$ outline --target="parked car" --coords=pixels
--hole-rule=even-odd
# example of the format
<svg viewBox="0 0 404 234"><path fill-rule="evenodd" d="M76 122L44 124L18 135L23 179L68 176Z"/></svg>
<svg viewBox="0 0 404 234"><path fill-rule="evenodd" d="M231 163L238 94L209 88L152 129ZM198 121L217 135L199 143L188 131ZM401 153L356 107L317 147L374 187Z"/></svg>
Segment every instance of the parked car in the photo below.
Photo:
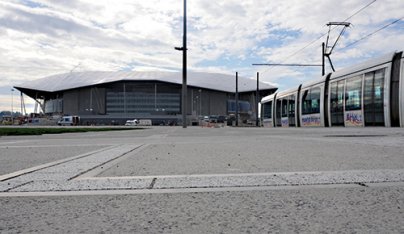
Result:
<svg viewBox="0 0 404 234"><path fill-rule="evenodd" d="M213 115L209 116L209 122L212 123L217 123L218 121L218 116L216 115Z"/></svg>
<svg viewBox="0 0 404 234"><path fill-rule="evenodd" d="M227 121L227 117L225 116L219 115L217 118L217 123L225 123Z"/></svg>

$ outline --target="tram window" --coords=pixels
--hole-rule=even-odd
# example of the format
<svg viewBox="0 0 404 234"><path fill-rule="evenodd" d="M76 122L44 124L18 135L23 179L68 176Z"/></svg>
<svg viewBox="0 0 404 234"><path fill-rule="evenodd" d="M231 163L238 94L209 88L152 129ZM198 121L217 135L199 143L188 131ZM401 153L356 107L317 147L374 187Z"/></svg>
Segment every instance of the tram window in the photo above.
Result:
<svg viewBox="0 0 404 234"><path fill-rule="evenodd" d="M344 99L343 98L344 92L345 80L340 80L339 82L338 80L338 84L337 88L338 86L337 97L338 101L337 104L340 111L343 111L343 103Z"/></svg>
<svg viewBox="0 0 404 234"><path fill-rule="evenodd" d="M364 94L363 96L364 100L364 104L365 110L369 109L373 109L374 102L373 98L375 97L373 96L374 90L373 84L374 76L374 72L370 72L370 73L365 74L364 83Z"/></svg>
<svg viewBox="0 0 404 234"><path fill-rule="evenodd" d="M295 114L295 95L293 95L289 97L289 101L288 108L289 116L294 116Z"/></svg>
<svg viewBox="0 0 404 234"><path fill-rule="evenodd" d="M383 103L383 97L384 81L384 77L385 69L382 69L375 72L375 74L374 89L375 87L375 101L379 103L380 105L380 102Z"/></svg>
<svg viewBox="0 0 404 234"><path fill-rule="evenodd" d="M360 76L347 80L347 84L345 96L345 109L348 111L356 110L360 110L361 109L362 81L362 76Z"/></svg>
<svg viewBox="0 0 404 234"><path fill-rule="evenodd" d="M266 118L272 118L272 101L270 102L264 103L263 108L264 109L263 113L263 117Z"/></svg>
<svg viewBox="0 0 404 234"><path fill-rule="evenodd" d="M375 72L374 83L374 100L375 116L375 120L376 124L383 125L384 125L384 83L385 69L381 69Z"/></svg>
<svg viewBox="0 0 404 234"><path fill-rule="evenodd" d="M384 92L383 94L384 82L384 77L385 69L381 69L376 71L365 74L364 87L364 106L365 122L365 126L384 126L384 104L383 100Z"/></svg>
<svg viewBox="0 0 404 234"><path fill-rule="evenodd" d="M335 83L331 83L331 92L330 96L331 102L330 100L331 106L331 112L333 112L337 107L338 102L337 91L337 82L333 82Z"/></svg>
<svg viewBox="0 0 404 234"><path fill-rule="evenodd" d="M309 90L305 90L302 96L302 113L303 115L308 114L312 113L311 112L311 102L309 92Z"/></svg>
<svg viewBox="0 0 404 234"><path fill-rule="evenodd" d="M276 126L282 126L281 121L281 109L282 105L280 104L282 104L281 100L276 100L276 111L275 116L276 118L275 123L276 121Z"/></svg>
<svg viewBox="0 0 404 234"><path fill-rule="evenodd" d="M311 113L320 113L320 102L321 90L318 86L318 88L313 88L311 91L311 109Z"/></svg>
<svg viewBox="0 0 404 234"><path fill-rule="evenodd" d="M312 88L314 89L304 91L302 98L303 101L302 112L303 115L308 114L320 113L320 104L321 90L318 86L317 88Z"/></svg>
<svg viewBox="0 0 404 234"><path fill-rule="evenodd" d="M288 101L287 99L283 99L282 102L282 117L287 117L288 115L288 111L287 113L288 107Z"/></svg>

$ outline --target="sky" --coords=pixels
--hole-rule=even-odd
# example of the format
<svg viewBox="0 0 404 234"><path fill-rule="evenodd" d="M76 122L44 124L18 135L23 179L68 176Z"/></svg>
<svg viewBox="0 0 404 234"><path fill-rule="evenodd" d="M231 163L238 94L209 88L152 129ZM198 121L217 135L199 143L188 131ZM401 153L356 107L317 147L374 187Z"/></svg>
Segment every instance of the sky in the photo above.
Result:
<svg viewBox="0 0 404 234"><path fill-rule="evenodd" d="M294 87L301 83L320 78L321 74L321 67L283 67L253 66L254 63L294 63L321 64L321 43L326 41L329 28L326 23L345 21L351 23L334 48L331 58L336 70L391 52L404 49L404 0L270 0L217 0L213 1L201 0L187 0L187 24L188 70L232 74L239 72L240 76L255 79L256 73L260 71L260 80L277 86L281 90ZM182 46L183 26L183 0L177 0L20 0L0 0L0 111L20 108L20 92L11 90L13 86L55 74L85 71L182 71L182 52L173 49ZM342 29L340 26L331 29L329 42L331 46ZM32 111L34 101L28 98L24 98L28 111ZM328 64L325 71L332 71Z"/></svg>

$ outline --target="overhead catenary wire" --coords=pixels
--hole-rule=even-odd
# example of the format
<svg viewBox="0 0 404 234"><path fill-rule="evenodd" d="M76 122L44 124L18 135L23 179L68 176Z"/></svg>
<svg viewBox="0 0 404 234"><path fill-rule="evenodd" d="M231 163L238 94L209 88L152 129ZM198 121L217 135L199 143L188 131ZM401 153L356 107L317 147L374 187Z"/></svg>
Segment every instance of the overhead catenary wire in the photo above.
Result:
<svg viewBox="0 0 404 234"><path fill-rule="evenodd" d="M320 64L294 64L296 63L292 64L285 64L281 63L283 64L271 63L261 63L259 64L251 64L254 66L296 66L301 67L318 66L323 66Z"/></svg>
<svg viewBox="0 0 404 234"><path fill-rule="evenodd" d="M285 62L297 54L298 54L325 36L328 33L325 33L323 34L312 41L300 49L295 52L294 52L288 56L283 60L279 63L283 63ZM354 13L350 16L343 20L344 22L347 21L355 16L364 10L369 7L377 1L378 0L374 0L372 1L361 8ZM270 67L268 68L262 72L261 73L263 74L269 71L272 67ZM330 32L334 30L338 26L335 26L330 29Z"/></svg>
<svg viewBox="0 0 404 234"><path fill-rule="evenodd" d="M398 22L404 18L404 17L402 17L398 19L386 25L385 25L382 27L369 34L368 34L365 36L353 42L342 48L340 49L345 49L365 39L371 36L372 36L380 31L381 31L386 28Z"/></svg>
<svg viewBox="0 0 404 234"><path fill-rule="evenodd" d="M375 0L371 2L365 6L360 9L352 15L347 18L344 20L343 20L344 22L347 21L352 18L365 9L377 1L378 0Z"/></svg>
<svg viewBox="0 0 404 234"><path fill-rule="evenodd" d="M329 33L325 33L321 35L321 36L314 40L304 47L286 58L283 62L284 62L295 55L299 53L322 38ZM373 0L373 1L369 3L360 9L350 16L344 20L342 21L345 22L352 18L356 15L358 14L365 9L370 6L378 0ZM334 29L338 27L339 26L334 26L328 31L330 32L334 30Z"/></svg>

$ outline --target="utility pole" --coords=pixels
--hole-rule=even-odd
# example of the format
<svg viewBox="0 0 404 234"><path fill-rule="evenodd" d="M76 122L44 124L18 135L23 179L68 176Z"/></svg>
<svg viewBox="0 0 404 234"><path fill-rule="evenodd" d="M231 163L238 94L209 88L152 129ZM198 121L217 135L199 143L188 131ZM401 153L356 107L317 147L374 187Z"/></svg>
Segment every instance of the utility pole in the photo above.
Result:
<svg viewBox="0 0 404 234"><path fill-rule="evenodd" d="M183 30L183 46L181 47L175 47L176 50L182 50L183 54L182 76L182 98L181 102L182 118L183 128L187 128L186 112L187 94L187 36L186 38L187 33L186 14L186 0L184 0L184 9Z"/></svg>
<svg viewBox="0 0 404 234"><path fill-rule="evenodd" d="M12 87L11 92L11 116L12 126L14 124L14 120L13 105L13 94L14 90Z"/></svg>
<svg viewBox="0 0 404 234"><path fill-rule="evenodd" d="M238 126L238 120L239 122L238 114L239 116L238 105L239 94L238 91L238 72L236 72L236 90L235 97L236 101L235 99L236 105L235 113L236 117L235 115L236 119L236 126Z"/></svg>
<svg viewBox="0 0 404 234"><path fill-rule="evenodd" d="M183 128L187 128L186 114L187 90L187 32L186 5L186 0L184 0L184 13L183 32L183 72L182 91L182 114Z"/></svg>
<svg viewBox="0 0 404 234"><path fill-rule="evenodd" d="M256 97L256 126L259 127L259 114L258 116L259 110L259 72L257 72L257 82Z"/></svg>
<svg viewBox="0 0 404 234"><path fill-rule="evenodd" d="M322 76L326 75L325 74L325 44L323 41L322 46Z"/></svg>

